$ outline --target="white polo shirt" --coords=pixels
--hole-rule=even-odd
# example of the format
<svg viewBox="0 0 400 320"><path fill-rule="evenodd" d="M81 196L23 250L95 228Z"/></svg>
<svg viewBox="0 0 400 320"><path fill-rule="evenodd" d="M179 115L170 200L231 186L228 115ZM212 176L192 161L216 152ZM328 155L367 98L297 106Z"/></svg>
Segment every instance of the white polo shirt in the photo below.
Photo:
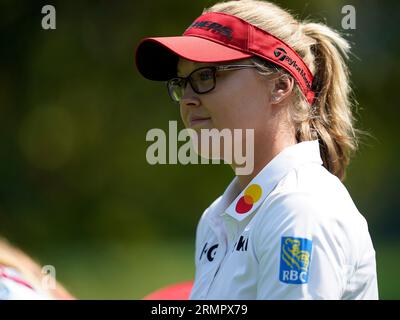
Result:
<svg viewBox="0 0 400 320"><path fill-rule="evenodd" d="M321 160L318 140L302 142L284 149L267 164L241 193L236 176L223 195L216 200L202 215L197 228L195 258L196 269L194 285L189 299L377 299L378 299L375 253L368 229L367 223L354 204L347 190L340 180L324 168Z"/></svg>

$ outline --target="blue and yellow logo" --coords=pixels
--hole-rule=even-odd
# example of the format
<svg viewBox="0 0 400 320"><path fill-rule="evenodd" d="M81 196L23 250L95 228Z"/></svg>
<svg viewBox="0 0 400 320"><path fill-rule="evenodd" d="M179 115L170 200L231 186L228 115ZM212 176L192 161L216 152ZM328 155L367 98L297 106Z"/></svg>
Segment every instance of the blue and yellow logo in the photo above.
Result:
<svg viewBox="0 0 400 320"><path fill-rule="evenodd" d="M312 240L302 238L286 237L282 237L281 244L280 274L279 278L282 282L290 284L304 284L308 282L309 265L310 265L312 249Z"/></svg>

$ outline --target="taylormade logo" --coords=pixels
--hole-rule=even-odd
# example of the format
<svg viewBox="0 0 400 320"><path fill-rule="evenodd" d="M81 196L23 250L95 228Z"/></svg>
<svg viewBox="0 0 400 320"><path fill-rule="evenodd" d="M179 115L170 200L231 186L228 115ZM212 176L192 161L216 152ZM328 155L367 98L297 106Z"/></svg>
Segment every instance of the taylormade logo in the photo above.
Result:
<svg viewBox="0 0 400 320"><path fill-rule="evenodd" d="M233 31L231 28L227 27L215 22L209 21L194 21L189 27L186 32L191 28L199 28L213 31L220 34L225 36L230 40L232 39L232 35Z"/></svg>
<svg viewBox="0 0 400 320"><path fill-rule="evenodd" d="M283 61L287 61L289 65L294 67L296 70L301 76L306 84L307 88L311 90L311 85L309 81L306 76L306 74L303 69L299 66L297 64L295 60L288 56L286 51L282 48L277 48L274 52L275 57L279 59L277 60Z"/></svg>
<svg viewBox="0 0 400 320"><path fill-rule="evenodd" d="M277 48L274 52L275 57L279 58L280 61L283 61L285 59L286 55L286 51L282 48Z"/></svg>

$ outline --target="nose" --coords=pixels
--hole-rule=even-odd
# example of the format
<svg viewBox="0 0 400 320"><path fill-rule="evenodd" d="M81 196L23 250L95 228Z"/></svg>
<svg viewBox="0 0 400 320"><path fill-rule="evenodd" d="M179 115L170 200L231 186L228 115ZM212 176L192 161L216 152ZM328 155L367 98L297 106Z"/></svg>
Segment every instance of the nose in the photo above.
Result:
<svg viewBox="0 0 400 320"><path fill-rule="evenodd" d="M185 90L184 88L184 93L181 99L180 104L187 107L190 106L195 107L201 104L197 93L194 92L190 84L191 83L187 83Z"/></svg>

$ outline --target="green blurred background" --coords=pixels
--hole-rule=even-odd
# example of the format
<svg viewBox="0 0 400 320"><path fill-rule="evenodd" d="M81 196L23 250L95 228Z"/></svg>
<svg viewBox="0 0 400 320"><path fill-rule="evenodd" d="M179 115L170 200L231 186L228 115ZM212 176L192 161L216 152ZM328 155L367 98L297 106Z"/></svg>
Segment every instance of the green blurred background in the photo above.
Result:
<svg viewBox="0 0 400 320"><path fill-rule="evenodd" d="M149 1L45 1L0 0L0 233L44 264L55 265L58 279L78 298L139 299L155 289L174 283L194 279L193 253L195 228L201 213L226 187L233 177L231 168L221 165L149 165L146 161L146 150L150 143L145 140L146 132L154 127L168 130L168 120L179 120L179 111L168 99L164 85L141 78L134 67L134 49L140 39L147 36L179 35L206 8L216 1L153 0ZM367 218L377 254L380 297L384 299L400 299L400 281L397 272L400 263L399 166L398 118L399 114L397 97L400 72L398 30L400 3L395 1L313 1L278 1L280 5L291 10L300 18L313 18L346 33L353 46L354 55L350 63L354 90L359 103L358 127L373 135L363 145L348 169L345 184L360 212ZM45 31L41 27L41 7L46 4L55 5L58 29ZM350 4L356 8L356 30L341 30L342 6Z"/></svg>

